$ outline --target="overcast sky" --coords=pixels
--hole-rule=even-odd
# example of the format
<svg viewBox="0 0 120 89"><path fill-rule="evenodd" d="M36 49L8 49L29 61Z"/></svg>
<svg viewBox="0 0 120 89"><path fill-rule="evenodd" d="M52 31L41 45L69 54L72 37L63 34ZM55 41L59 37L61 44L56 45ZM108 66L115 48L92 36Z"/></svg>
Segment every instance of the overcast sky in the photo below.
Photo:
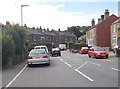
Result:
<svg viewBox="0 0 120 89"><path fill-rule="evenodd" d="M23 5L30 5L27 7L23 7L23 22L25 25L26 23L28 27L33 27L33 26L37 27L42 26L42 28L46 28L58 30L59 27L61 30L65 30L68 28L66 27L75 26L90 26L91 24L91 20L94 18L97 24L97 20L100 16L100 15L104 14L105 9L109 9L110 15L114 13L117 17L118 15L118 1L120 0L111 0L111 2L108 1L110 0L106 0L104 3L104 0L100 0L102 2L99 2L99 0L2 0L0 2L0 23L1 23L5 24L7 20L8 21L11 23L17 23L21 24L21 10L20 6Z"/></svg>

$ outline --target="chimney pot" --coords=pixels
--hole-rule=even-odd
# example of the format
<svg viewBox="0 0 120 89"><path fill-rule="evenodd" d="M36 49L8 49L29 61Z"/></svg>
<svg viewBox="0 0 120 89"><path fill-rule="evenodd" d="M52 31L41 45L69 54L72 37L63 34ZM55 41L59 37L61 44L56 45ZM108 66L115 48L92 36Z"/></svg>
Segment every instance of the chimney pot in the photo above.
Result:
<svg viewBox="0 0 120 89"><path fill-rule="evenodd" d="M98 18L98 23L100 23L100 18Z"/></svg>
<svg viewBox="0 0 120 89"><path fill-rule="evenodd" d="M93 27L95 25L95 21L96 20L92 19L91 24Z"/></svg>

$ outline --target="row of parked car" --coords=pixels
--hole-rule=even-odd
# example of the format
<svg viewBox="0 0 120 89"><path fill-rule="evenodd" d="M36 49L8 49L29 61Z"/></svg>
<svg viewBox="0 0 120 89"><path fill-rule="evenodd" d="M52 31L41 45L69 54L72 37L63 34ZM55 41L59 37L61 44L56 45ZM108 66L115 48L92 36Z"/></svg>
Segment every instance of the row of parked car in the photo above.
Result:
<svg viewBox="0 0 120 89"><path fill-rule="evenodd" d="M89 57L93 57L97 59L98 58L108 58L109 54L103 47L89 47L91 48L87 47L82 47L79 52L81 54L88 54Z"/></svg>
<svg viewBox="0 0 120 89"><path fill-rule="evenodd" d="M31 50L28 55L27 60L28 67L32 65L33 64L45 64L50 65L50 56L56 56L54 55L61 56L61 50L60 52L59 48L52 48L52 49L49 53L47 46L43 45L39 46L35 46L34 49Z"/></svg>

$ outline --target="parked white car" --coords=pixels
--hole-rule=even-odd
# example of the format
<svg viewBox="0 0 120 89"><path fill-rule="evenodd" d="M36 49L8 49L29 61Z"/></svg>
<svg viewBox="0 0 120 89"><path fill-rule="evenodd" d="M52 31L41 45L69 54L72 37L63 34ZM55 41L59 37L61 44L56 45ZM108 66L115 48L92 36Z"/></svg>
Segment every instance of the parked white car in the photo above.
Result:
<svg viewBox="0 0 120 89"><path fill-rule="evenodd" d="M49 53L47 46L43 45L39 45L41 46L35 46L34 49L43 49L47 52L45 53Z"/></svg>

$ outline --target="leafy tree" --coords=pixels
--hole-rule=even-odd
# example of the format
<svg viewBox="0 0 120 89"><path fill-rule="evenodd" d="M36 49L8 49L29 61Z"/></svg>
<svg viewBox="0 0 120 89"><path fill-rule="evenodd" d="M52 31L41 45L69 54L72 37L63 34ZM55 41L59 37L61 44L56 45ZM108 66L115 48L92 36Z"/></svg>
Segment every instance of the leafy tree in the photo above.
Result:
<svg viewBox="0 0 120 89"><path fill-rule="evenodd" d="M69 27L68 26L67 31L71 32L75 35L76 35L78 39L79 37L86 34L86 31L91 27L89 26L81 26L83 27L77 26L71 26L73 27Z"/></svg>
<svg viewBox="0 0 120 89"><path fill-rule="evenodd" d="M12 36L4 34L3 33L2 40L2 65L3 67L8 64L9 60L9 59L14 53L14 49L15 47L14 42L12 38Z"/></svg>
<svg viewBox="0 0 120 89"><path fill-rule="evenodd" d="M68 31L73 33L73 34L77 36L78 39L81 35L82 37L82 32L80 32L80 27L78 26L71 26L73 27L68 27L67 29Z"/></svg>
<svg viewBox="0 0 120 89"><path fill-rule="evenodd" d="M17 31L12 28L11 28L5 32L7 33L5 34L11 35L13 40L14 40L15 48L15 52L17 55L22 53L22 43L20 35L17 33Z"/></svg>
<svg viewBox="0 0 120 89"><path fill-rule="evenodd" d="M20 24L15 24L17 25L13 25L13 29L16 30L20 37L21 39L22 47L23 49L26 42L27 38L27 33L25 29L27 29L25 27L21 26L18 25Z"/></svg>

